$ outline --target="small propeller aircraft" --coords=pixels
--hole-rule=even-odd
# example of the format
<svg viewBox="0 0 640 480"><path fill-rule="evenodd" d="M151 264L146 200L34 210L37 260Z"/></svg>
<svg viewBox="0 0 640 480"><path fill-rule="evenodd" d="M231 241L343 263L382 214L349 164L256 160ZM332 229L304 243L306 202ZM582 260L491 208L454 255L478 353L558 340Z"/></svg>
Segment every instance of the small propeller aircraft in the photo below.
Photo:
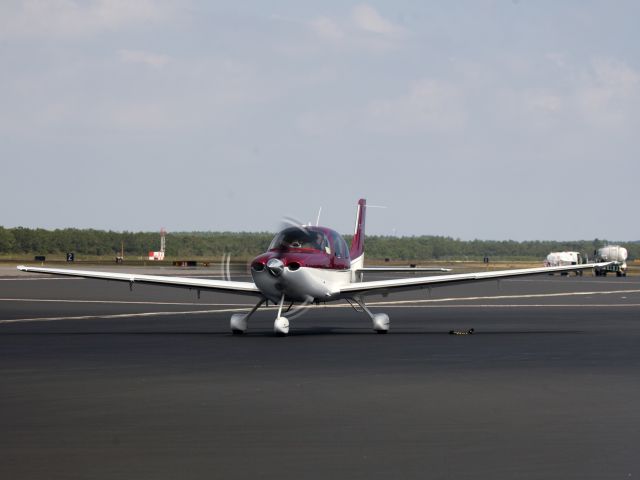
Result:
<svg viewBox="0 0 640 480"><path fill-rule="evenodd" d="M317 226L290 226L279 232L272 241L267 251L253 259L251 263L252 282L108 272L17 266L20 271L107 280L168 286L231 293L256 297L259 302L247 313L239 313L231 315L230 326L234 335L246 332L249 318L264 304L270 302L278 305L278 312L274 324L274 332L279 335L289 334L290 322L283 314L284 305L289 304L286 314L293 305L345 300L360 307L371 319L374 331L378 333L388 333L390 325L389 315L382 313L373 313L367 306L364 299L367 295L379 294L496 279L502 279L530 275L577 271L604 266L608 263L598 263L472 273L437 275L368 281L364 281L363 275L368 272L435 271L449 271L441 268L399 267L364 267L366 199L360 199L357 208L355 230L350 249L340 234L329 228Z"/></svg>

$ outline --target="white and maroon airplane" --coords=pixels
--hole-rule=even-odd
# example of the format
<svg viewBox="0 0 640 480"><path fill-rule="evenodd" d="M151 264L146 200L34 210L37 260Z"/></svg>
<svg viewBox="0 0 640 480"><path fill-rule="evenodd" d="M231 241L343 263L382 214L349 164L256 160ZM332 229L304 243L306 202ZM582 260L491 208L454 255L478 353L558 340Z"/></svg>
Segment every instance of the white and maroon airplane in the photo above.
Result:
<svg viewBox="0 0 640 480"><path fill-rule="evenodd" d="M163 276L18 266L20 271L98 279L150 284L247 295L259 298L258 302L249 312L231 315L230 328L235 335L246 332L249 317L270 300L279 306L273 329L276 334L285 335L289 333L289 321L283 314L283 308L286 302L290 307L297 302L305 304L344 300L357 304L371 318L374 332L387 334L390 323L388 314L371 312L364 302L364 297L374 294L386 294L398 291L430 288L438 286L557 272L567 272L589 269L607 264L587 264L433 276L413 277L372 281L363 281L363 274L367 272L432 271L449 271L441 268L364 267L364 252L366 201L362 199L358 201L355 232L350 249L338 232L328 228L316 226L293 227L285 228L276 235L267 251L251 261L251 273L253 282Z"/></svg>

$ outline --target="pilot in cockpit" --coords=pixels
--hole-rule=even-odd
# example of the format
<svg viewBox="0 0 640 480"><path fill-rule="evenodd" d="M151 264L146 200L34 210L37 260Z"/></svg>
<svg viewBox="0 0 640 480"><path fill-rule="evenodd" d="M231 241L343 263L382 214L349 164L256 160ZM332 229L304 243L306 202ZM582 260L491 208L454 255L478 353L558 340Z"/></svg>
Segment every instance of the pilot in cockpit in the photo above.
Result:
<svg viewBox="0 0 640 480"><path fill-rule="evenodd" d="M330 252L330 248L327 242L327 240L325 236L321 233L320 232L316 232L316 237L315 242L313 246L314 249L324 251L324 252L329 254Z"/></svg>

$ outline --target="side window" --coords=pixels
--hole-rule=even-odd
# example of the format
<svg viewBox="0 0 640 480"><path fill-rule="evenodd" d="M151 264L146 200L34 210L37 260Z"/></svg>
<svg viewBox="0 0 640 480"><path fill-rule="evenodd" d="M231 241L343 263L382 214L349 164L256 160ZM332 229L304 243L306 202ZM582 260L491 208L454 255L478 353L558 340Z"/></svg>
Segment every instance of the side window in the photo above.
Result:
<svg viewBox="0 0 640 480"><path fill-rule="evenodd" d="M339 237L339 242L341 246L342 252L342 258L348 259L349 257L349 251L348 247L346 243L342 237Z"/></svg>
<svg viewBox="0 0 640 480"><path fill-rule="evenodd" d="M347 258L347 252L346 245L344 241L340 235L332 231L331 234L331 238L335 252L337 258Z"/></svg>

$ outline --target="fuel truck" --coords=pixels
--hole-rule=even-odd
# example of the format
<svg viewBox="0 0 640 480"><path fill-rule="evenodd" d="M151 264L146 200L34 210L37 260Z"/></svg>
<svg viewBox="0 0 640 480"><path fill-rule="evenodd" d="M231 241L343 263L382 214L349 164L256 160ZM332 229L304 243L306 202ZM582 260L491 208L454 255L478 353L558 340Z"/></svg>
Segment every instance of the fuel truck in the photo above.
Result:
<svg viewBox="0 0 640 480"><path fill-rule="evenodd" d="M618 245L608 245L594 251L595 262L613 262L608 265L594 269L596 276L606 276L608 272L615 272L618 277L626 276L627 265L626 261L628 257L627 249Z"/></svg>
<svg viewBox="0 0 640 480"><path fill-rule="evenodd" d="M548 267L553 266L558 266L575 265L579 264L586 263L581 254L582 253L571 251L564 251L560 252L552 252L548 254L544 262L544 266ZM583 272L581 270L574 273L581 276ZM564 271L561 275L568 275Z"/></svg>

